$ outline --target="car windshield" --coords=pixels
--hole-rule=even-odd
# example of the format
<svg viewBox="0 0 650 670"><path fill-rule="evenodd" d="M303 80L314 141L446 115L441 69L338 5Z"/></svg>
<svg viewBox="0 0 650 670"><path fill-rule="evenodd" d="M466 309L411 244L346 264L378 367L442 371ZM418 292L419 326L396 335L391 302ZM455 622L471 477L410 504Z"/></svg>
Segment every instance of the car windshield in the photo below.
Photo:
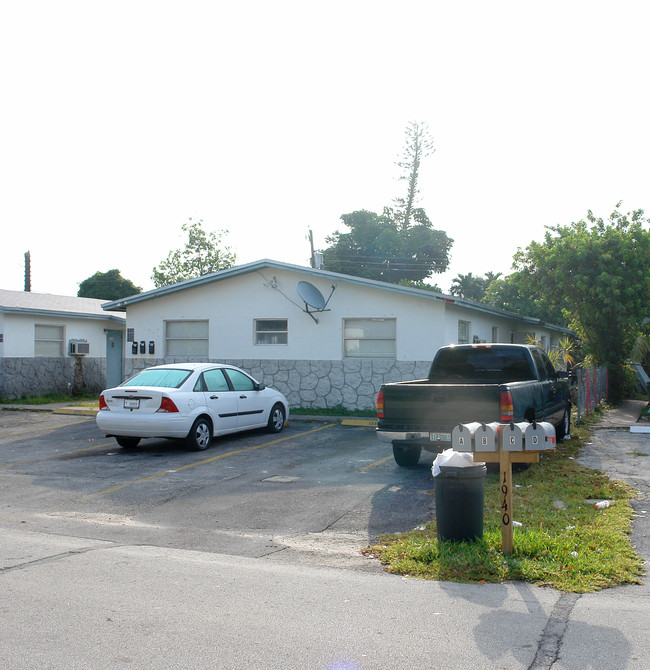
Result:
<svg viewBox="0 0 650 670"><path fill-rule="evenodd" d="M133 377L124 382L121 386L143 386L163 388L179 388L190 375L193 371L185 369L169 369L161 368L159 369L149 369L141 371Z"/></svg>

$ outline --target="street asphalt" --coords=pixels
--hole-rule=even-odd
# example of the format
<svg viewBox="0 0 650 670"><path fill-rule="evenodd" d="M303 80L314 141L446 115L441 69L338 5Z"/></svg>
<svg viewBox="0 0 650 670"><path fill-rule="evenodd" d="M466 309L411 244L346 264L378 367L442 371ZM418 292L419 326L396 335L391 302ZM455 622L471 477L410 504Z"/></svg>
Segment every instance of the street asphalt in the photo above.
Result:
<svg viewBox="0 0 650 670"><path fill-rule="evenodd" d="M311 566L185 550L109 542L45 533L4 530L0 550L0 665L10 670L127 668L298 669L348 670L404 668L601 670L644 669L650 668L650 585L622 586L582 596L516 582L501 584L461 584L420 580L379 573ZM648 508L650 504L650 434L630 432L646 402L631 401L608 413L581 454L580 462L635 485L641 496L633 502L636 513L631 541L647 562L650 555Z"/></svg>

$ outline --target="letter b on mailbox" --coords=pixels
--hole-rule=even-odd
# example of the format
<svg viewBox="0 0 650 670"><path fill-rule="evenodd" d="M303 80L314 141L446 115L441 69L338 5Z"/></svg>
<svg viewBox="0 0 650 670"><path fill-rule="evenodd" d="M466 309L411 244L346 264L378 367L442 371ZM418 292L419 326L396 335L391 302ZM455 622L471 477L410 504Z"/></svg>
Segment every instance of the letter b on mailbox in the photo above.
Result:
<svg viewBox="0 0 650 670"><path fill-rule="evenodd" d="M476 430L474 438L475 442L475 450L479 452L493 452L497 450L497 444L499 425L498 423L492 423L488 424L483 424Z"/></svg>

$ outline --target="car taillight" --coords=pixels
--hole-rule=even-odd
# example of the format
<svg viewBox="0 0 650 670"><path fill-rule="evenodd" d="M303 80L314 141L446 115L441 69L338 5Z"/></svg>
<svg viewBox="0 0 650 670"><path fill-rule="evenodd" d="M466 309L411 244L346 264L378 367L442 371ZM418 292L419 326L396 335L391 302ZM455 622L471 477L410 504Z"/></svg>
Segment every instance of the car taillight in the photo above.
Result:
<svg viewBox="0 0 650 670"><path fill-rule="evenodd" d="M377 411L377 418L384 418L384 394L383 390L380 390L377 395L376 405Z"/></svg>
<svg viewBox="0 0 650 670"><path fill-rule="evenodd" d="M161 404L157 412L162 413L175 413L180 412L174 403L169 397L163 396L161 402Z"/></svg>
<svg viewBox="0 0 650 670"><path fill-rule="evenodd" d="M99 398L99 410L102 411L110 411L110 409L107 404L105 400L103 393Z"/></svg>
<svg viewBox="0 0 650 670"><path fill-rule="evenodd" d="M500 404L501 422L508 422L513 421L514 417L514 412L513 401L512 396L510 391L506 390L500 390Z"/></svg>

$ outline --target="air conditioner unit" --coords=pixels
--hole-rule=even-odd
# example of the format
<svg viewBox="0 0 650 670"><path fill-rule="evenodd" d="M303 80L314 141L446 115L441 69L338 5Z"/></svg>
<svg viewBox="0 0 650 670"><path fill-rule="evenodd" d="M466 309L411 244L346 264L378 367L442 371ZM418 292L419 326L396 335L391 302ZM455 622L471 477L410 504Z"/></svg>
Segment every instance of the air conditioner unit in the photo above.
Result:
<svg viewBox="0 0 650 670"><path fill-rule="evenodd" d="M75 340L70 340L69 345L69 351L70 355L85 355L89 354L89 343L85 340L77 339Z"/></svg>

